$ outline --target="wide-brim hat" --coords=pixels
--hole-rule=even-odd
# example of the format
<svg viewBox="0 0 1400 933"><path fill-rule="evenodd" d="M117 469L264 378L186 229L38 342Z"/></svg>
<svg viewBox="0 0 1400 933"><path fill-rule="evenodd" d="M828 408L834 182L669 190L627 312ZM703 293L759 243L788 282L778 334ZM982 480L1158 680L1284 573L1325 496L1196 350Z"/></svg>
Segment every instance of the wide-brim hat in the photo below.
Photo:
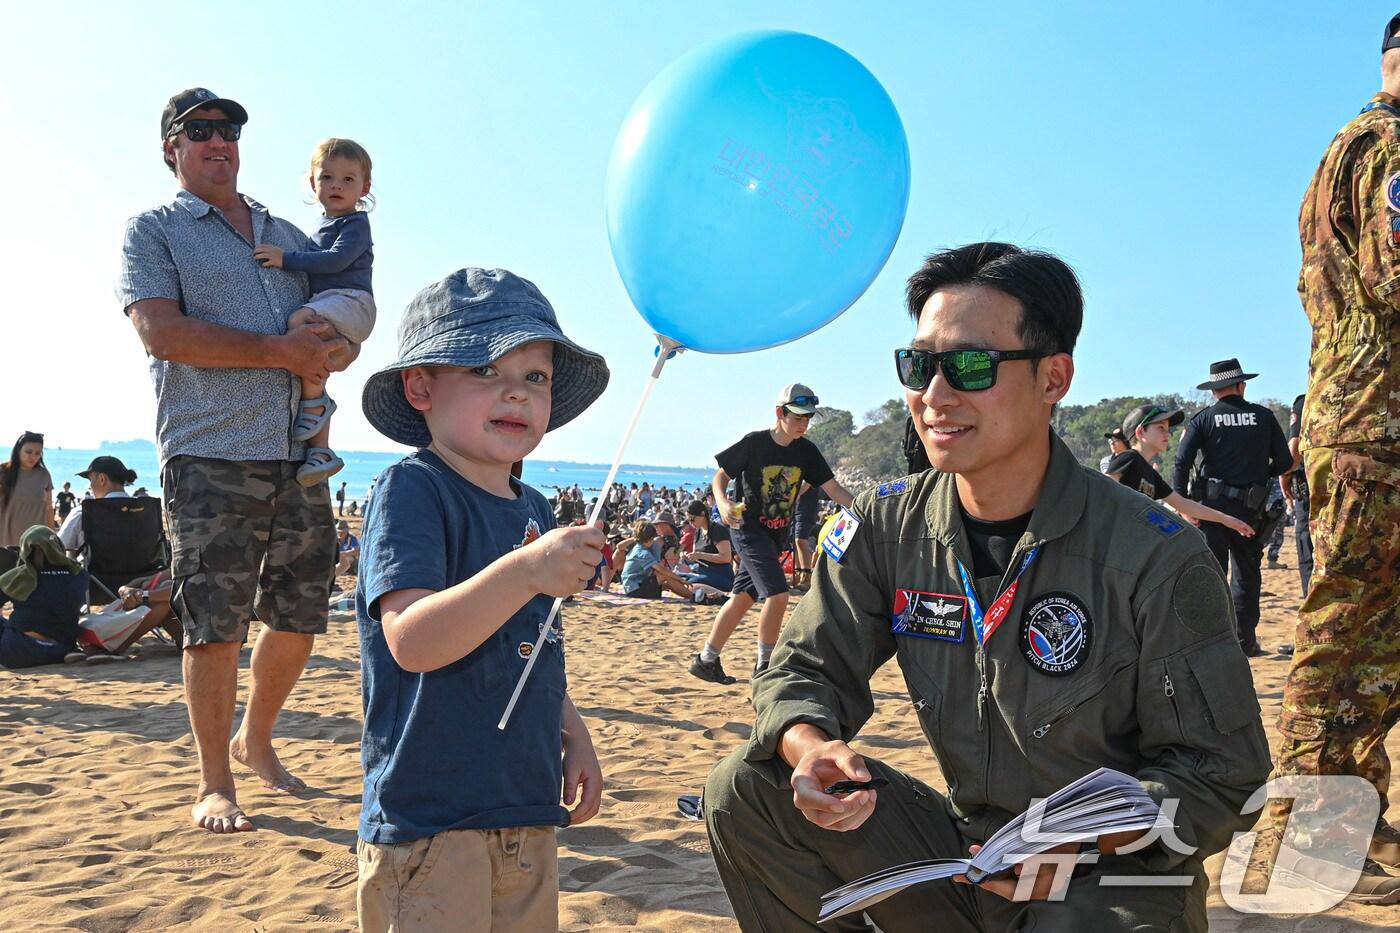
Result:
<svg viewBox="0 0 1400 933"><path fill-rule="evenodd" d="M1232 358L1212 363L1210 367L1210 378L1196 387L1201 390L1212 390L1221 389L1258 377L1257 373L1244 373L1238 360Z"/></svg>
<svg viewBox="0 0 1400 933"><path fill-rule="evenodd" d="M399 328L399 360L370 377L363 388L362 403L365 416L376 429L394 441L416 447L428 446L432 439L423 416L405 398L400 373L415 366L448 366L465 368L489 364L522 345L538 341L554 342L550 419L546 428L549 432L573 420L604 392L610 378L605 358L570 341L560 329L552 306L533 283L502 269L464 268L421 290L406 307Z"/></svg>

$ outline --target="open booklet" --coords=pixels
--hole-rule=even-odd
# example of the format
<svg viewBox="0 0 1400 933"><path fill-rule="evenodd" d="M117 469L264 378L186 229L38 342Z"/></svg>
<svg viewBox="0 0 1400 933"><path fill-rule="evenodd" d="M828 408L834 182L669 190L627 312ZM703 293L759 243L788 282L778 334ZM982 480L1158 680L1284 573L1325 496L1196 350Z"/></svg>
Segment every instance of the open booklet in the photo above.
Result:
<svg viewBox="0 0 1400 933"><path fill-rule="evenodd" d="M1151 829L1158 819L1159 808L1135 778L1111 769L1101 768L1078 779L1048 797L1040 800L988 838L976 855L968 859L939 859L911 862L885 869L837 888L824 895L819 920L823 921L863 909L913 884L964 874L970 882L978 883L1064 843L1092 841L1104 833Z"/></svg>

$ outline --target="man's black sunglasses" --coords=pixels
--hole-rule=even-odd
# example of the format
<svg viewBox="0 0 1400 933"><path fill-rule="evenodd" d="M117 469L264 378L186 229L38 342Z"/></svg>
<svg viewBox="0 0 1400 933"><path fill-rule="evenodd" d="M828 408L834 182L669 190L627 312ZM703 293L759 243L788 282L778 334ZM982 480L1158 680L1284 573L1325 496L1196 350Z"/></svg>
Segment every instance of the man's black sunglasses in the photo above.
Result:
<svg viewBox="0 0 1400 933"><path fill-rule="evenodd" d="M909 347L895 350L895 360L899 381L907 388L919 391L927 389L938 366L951 386L958 391L981 391L995 386L999 364L1004 361L1041 359L1049 354L1033 350L1011 350L963 349L938 352Z"/></svg>
<svg viewBox="0 0 1400 933"><path fill-rule="evenodd" d="M177 136L183 131L191 141L198 142L208 141L216 130L225 141L236 141L240 139L242 126L227 119L190 119L171 126L169 137Z"/></svg>

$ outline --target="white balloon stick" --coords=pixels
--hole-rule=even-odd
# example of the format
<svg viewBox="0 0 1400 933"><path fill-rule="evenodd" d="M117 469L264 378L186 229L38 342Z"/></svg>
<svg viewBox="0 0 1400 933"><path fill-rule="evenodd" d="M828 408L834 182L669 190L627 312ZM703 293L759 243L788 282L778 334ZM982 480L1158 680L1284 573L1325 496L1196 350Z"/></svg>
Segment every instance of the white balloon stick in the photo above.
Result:
<svg viewBox="0 0 1400 933"><path fill-rule="evenodd" d="M615 457L587 523L591 526L596 523L605 506L607 496L619 471L625 452L643 411L656 385L664 365L673 352L684 351L680 345L671 339L657 335L660 346L655 364L623 436ZM498 725L498 730L504 730L511 716L533 667L560 611L564 597L557 597L543 626Z"/></svg>

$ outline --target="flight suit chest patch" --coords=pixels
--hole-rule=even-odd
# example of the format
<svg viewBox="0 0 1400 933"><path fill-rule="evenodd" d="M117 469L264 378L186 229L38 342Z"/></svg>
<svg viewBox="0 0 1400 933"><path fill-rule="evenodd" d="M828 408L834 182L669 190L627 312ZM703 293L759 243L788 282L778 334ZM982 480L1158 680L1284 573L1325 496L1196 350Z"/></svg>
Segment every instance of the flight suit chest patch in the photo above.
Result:
<svg viewBox="0 0 1400 933"><path fill-rule="evenodd" d="M1088 659L1093 639L1093 622L1083 601L1068 591L1056 591L1037 596L1024 611L1020 629L1020 646L1023 657L1032 668L1051 676L1063 676L1073 673Z"/></svg>
<svg viewBox="0 0 1400 933"><path fill-rule="evenodd" d="M892 634L935 639L960 643L964 640L966 628L967 601L965 596L897 588L891 621Z"/></svg>

